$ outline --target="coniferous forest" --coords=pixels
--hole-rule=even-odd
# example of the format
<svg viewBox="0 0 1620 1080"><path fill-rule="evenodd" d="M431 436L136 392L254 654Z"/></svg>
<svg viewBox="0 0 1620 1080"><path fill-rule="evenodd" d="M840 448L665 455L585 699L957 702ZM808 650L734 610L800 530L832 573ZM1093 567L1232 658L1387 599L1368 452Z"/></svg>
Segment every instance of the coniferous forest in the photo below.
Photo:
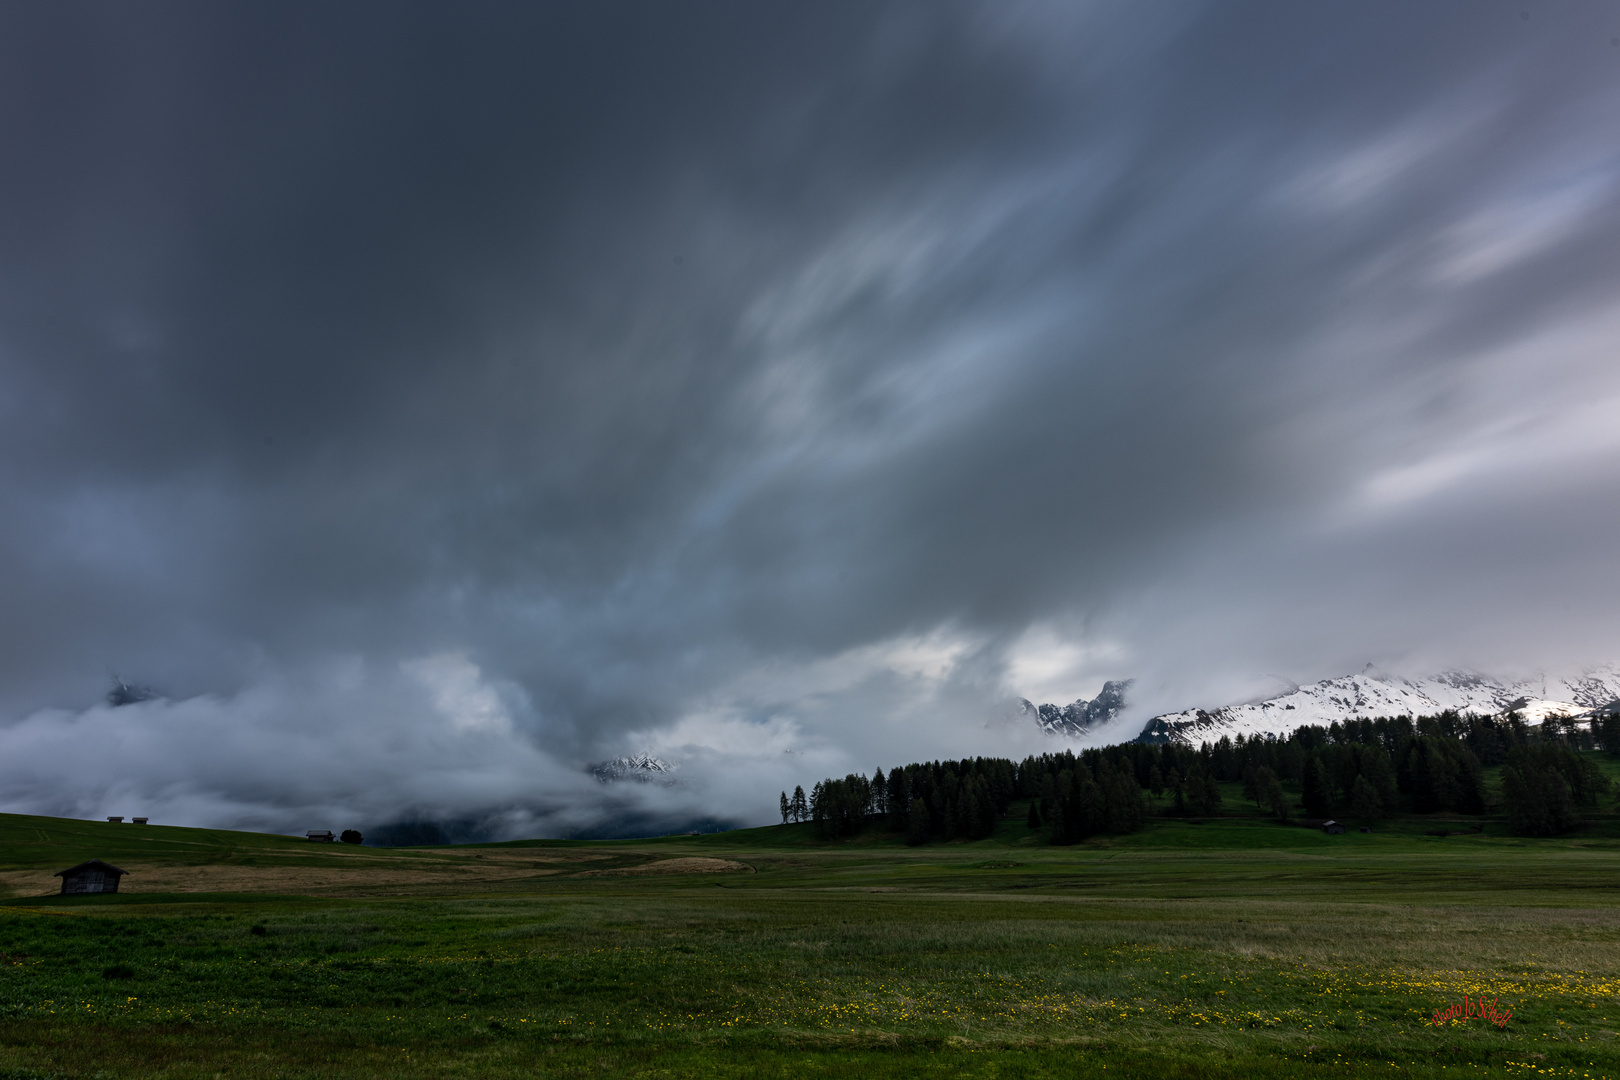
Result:
<svg viewBox="0 0 1620 1080"><path fill-rule="evenodd" d="M1222 783L1242 785L1243 797L1281 821L1338 817L1365 823L1396 815L1442 813L1481 815L1498 808L1513 834L1529 836L1557 835L1580 826L1583 810L1601 805L1612 785L1592 756L1598 750L1620 757L1620 710L1586 719L1527 724L1516 714L1481 718L1449 712L1434 716L1366 719L1298 728L1286 736L1226 737L1199 745L1129 743L1028 757L1018 763L1001 757L925 762L822 780L807 795L802 787L781 796L782 822L811 821L824 838L848 837L873 829L904 836L909 844L988 837L1015 802L1028 804L1026 824L1054 844L1072 844L1092 836L1136 832L1152 814L1204 818L1222 813ZM1487 789L1486 770L1500 766L1500 796L1494 804Z"/></svg>

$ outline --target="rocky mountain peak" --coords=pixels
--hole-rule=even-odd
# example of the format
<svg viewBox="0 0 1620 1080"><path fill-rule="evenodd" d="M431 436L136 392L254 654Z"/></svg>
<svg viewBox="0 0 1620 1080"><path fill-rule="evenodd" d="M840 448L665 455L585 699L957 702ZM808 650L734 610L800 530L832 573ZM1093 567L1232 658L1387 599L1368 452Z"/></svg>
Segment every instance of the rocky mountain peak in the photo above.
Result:
<svg viewBox="0 0 1620 1080"><path fill-rule="evenodd" d="M599 782L608 783L626 780L671 784L675 783L676 764L646 753L639 755L629 755L588 766L588 770Z"/></svg>
<svg viewBox="0 0 1620 1080"><path fill-rule="evenodd" d="M1051 735L1073 736L1082 734L1119 716L1126 704L1126 693L1133 681L1128 679L1107 681L1094 699L1079 699L1067 705L1042 704L1036 705L1026 699L1020 699L1021 711L1031 715L1042 730Z"/></svg>

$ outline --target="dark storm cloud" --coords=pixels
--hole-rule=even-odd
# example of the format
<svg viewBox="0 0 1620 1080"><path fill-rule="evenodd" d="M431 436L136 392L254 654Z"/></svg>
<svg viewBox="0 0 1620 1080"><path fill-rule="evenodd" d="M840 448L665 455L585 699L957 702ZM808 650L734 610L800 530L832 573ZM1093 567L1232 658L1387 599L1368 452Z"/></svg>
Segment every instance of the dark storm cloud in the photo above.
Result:
<svg viewBox="0 0 1620 1080"><path fill-rule="evenodd" d="M39 778L115 729L169 765L136 771L133 792L173 792L173 813L271 825L306 807L453 817L507 807L530 827L576 827L613 800L757 817L760 787L893 755L1007 750L1024 736L983 724L1006 694L1138 674L1174 708L1261 670L1314 678L1360 662L1560 663L1612 658L1617 510L1616 199L1620 24L1603 5L1116 6L709 5L61 6L7 11L0 39L0 552L6 568L0 698ZM579 780L583 761L650 746L687 761L687 786L623 796ZM284 735L297 783L231 790L209 776ZM170 701L86 711L113 672L157 685ZM321 729L351 756L386 745L352 775L318 770Z"/></svg>

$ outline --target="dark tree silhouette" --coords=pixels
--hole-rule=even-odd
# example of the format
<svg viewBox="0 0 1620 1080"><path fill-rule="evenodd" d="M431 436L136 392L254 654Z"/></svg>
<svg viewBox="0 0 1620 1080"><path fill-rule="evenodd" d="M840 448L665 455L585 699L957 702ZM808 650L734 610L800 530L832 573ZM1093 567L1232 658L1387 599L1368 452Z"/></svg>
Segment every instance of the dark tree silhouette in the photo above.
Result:
<svg viewBox="0 0 1620 1080"><path fill-rule="evenodd" d="M929 829L929 816L926 804L920 799L914 799L911 804L908 815L907 843L914 846L922 844L927 841Z"/></svg>

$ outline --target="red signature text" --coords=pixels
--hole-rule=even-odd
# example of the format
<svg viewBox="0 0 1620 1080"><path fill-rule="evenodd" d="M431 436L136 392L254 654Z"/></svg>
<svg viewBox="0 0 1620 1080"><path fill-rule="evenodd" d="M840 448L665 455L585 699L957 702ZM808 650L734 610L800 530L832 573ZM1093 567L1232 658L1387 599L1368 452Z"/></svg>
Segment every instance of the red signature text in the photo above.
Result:
<svg viewBox="0 0 1620 1080"><path fill-rule="evenodd" d="M1498 999L1472 999L1466 995L1461 1003L1451 1002L1444 1008L1435 1010L1431 1022L1433 1026L1476 1018L1481 1018L1495 1024L1499 1029L1503 1028L1511 1017L1512 1011L1498 1008Z"/></svg>

